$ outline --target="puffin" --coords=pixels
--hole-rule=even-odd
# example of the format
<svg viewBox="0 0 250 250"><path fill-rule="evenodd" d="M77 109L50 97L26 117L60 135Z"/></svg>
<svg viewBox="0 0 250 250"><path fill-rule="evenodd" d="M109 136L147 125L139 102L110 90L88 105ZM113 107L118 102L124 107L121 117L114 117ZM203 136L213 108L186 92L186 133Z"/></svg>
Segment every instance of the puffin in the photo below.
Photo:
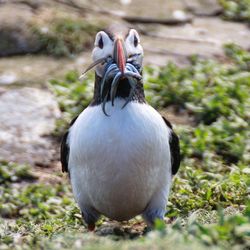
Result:
<svg viewBox="0 0 250 250"><path fill-rule="evenodd" d="M61 163L63 172L68 172L74 197L81 211L84 223L91 232L95 229L95 225L102 214L112 220L121 221L127 221L138 215L142 216L149 228L154 226L156 219L164 219L168 199L173 178L180 166L180 154L179 139L173 129L171 123L146 102L142 74L143 49L138 32L134 29L118 25L113 25L96 34L92 55L93 63L84 71L83 76L91 69L95 69L95 76L93 100L70 124L68 131L63 136L61 146Z"/></svg>

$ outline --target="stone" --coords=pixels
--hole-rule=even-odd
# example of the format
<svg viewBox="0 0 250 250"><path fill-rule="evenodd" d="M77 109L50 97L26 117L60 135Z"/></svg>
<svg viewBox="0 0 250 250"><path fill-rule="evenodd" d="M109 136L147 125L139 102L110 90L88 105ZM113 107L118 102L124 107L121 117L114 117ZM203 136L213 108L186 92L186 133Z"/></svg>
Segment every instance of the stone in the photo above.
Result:
<svg viewBox="0 0 250 250"><path fill-rule="evenodd" d="M5 56L18 54L31 53L36 52L41 48L36 36L32 32L29 27L29 23L33 17L33 13L30 7L25 5L17 4L5 4L0 6L0 56Z"/></svg>
<svg viewBox="0 0 250 250"><path fill-rule="evenodd" d="M60 112L56 101L51 93L45 90L34 88L25 87L20 89L11 89L2 93L0 97L0 160L11 161L21 163L27 163L33 165L48 165L55 157L56 150L55 149L55 144L49 135L54 131L56 119L60 117Z"/></svg>
<svg viewBox="0 0 250 250"><path fill-rule="evenodd" d="M141 42L144 48L146 61L150 64L162 66L168 61L173 61L180 65L188 63L187 58L191 55L195 54L200 56L202 58L212 58L216 59L224 57L223 45L227 43L235 43L246 49L249 49L250 33L248 27L241 23L231 22L225 21L218 17L211 18L209 17L196 17L191 24L187 24L182 26L169 26L156 24L154 25L150 25L138 26L141 30L143 34L141 37Z"/></svg>
<svg viewBox="0 0 250 250"><path fill-rule="evenodd" d="M184 2L186 6L186 9L191 12L195 15L200 16L214 16L218 15L222 13L222 8L217 0L194 0L190 1L186 0Z"/></svg>
<svg viewBox="0 0 250 250"><path fill-rule="evenodd" d="M0 85L7 85L15 83L17 79L17 77L15 73L6 73L4 74L0 74Z"/></svg>
<svg viewBox="0 0 250 250"><path fill-rule="evenodd" d="M116 14L121 16L132 17L159 19L162 20L167 19L173 17L173 11L177 9L180 10L184 10L185 6L181 1L171 0L167 1L163 0L147 1L142 0L132 1L116 1L108 0L100 1L96 0L88 1L84 1L84 5L82 0L75 0L76 3L81 6L86 6L93 9L93 6L98 9L104 11Z"/></svg>
<svg viewBox="0 0 250 250"><path fill-rule="evenodd" d="M65 75L68 71L77 69L79 72L83 71L84 67L89 65L91 61L91 54L85 52L74 58L60 58L60 60L56 59L56 58L44 55L33 55L13 56L5 58L0 58L0 85L4 86L14 84L33 86L37 86L46 85L50 79L61 78Z"/></svg>

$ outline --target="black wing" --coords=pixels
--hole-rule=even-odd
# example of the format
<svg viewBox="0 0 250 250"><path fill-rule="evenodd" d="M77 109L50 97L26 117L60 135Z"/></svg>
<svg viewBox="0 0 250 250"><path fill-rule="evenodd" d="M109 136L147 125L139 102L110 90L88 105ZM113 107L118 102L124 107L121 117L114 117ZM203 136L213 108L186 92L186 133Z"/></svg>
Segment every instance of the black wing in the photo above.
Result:
<svg viewBox="0 0 250 250"><path fill-rule="evenodd" d="M172 169L172 174L174 175L178 172L180 165L180 152L179 139L178 137L173 130L171 123L166 119L167 118L162 117L166 124L171 130L171 136L169 144L170 144L171 157Z"/></svg>
<svg viewBox="0 0 250 250"><path fill-rule="evenodd" d="M61 146L60 158L62 166L62 172L68 172L68 158L70 150L69 145L68 146L67 142L69 131L68 131L63 135L62 139ZM71 121L70 126L71 127L74 123L78 117L78 116L76 117Z"/></svg>

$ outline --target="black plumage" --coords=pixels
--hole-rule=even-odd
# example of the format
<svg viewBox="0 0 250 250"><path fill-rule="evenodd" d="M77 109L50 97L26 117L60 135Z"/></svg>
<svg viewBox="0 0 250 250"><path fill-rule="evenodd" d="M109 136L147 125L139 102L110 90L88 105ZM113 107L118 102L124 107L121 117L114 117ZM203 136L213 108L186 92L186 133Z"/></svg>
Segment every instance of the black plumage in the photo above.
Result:
<svg viewBox="0 0 250 250"><path fill-rule="evenodd" d="M178 137L174 131L171 123L164 117L162 117L166 124L171 130L170 140L169 142L171 154L171 159L172 171L172 175L174 175L178 172L180 165L180 159L181 161L180 152L179 139Z"/></svg>
<svg viewBox="0 0 250 250"><path fill-rule="evenodd" d="M68 172L68 158L70 149L67 143L68 136L69 132L69 128L68 131L63 135L61 143L60 159L62 166L62 172ZM78 117L78 116L76 117L71 121L70 126L71 127L74 123Z"/></svg>

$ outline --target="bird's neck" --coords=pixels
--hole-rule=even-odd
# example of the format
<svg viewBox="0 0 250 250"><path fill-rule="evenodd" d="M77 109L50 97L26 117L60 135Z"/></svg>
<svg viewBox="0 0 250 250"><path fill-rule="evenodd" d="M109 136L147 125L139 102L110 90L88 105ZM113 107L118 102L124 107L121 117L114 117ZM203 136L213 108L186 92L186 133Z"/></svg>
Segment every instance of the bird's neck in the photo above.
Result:
<svg viewBox="0 0 250 250"><path fill-rule="evenodd" d="M119 84L118 87L116 94L116 97L124 98L125 99L129 97L130 89L131 88L129 83L127 79L122 79ZM100 87L102 78L100 77L96 74L95 76L94 95L93 100L91 104L92 106L101 104L102 102L101 96L100 93ZM132 98L131 97L131 101L136 101L140 103L145 103L145 96L144 91L143 84L142 80L137 82L136 89ZM109 95L107 101L110 101L110 97Z"/></svg>

